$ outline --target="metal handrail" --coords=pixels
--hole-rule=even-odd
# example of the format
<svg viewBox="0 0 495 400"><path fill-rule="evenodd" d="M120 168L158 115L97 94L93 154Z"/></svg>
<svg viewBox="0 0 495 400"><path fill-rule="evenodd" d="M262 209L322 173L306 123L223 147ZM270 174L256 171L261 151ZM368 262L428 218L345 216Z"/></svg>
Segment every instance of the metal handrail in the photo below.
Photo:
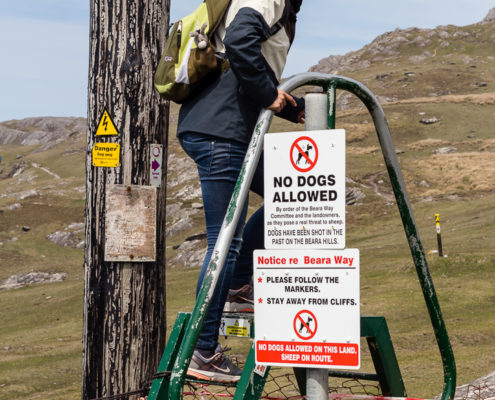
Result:
<svg viewBox="0 0 495 400"><path fill-rule="evenodd" d="M357 96L367 108L373 119L378 137L409 245L442 359L444 375L444 385L441 400L452 400L455 392L456 378L455 360L450 342L428 266L424 250L422 246L393 143L383 109L371 91L360 83L347 77L318 73L304 73L293 76L280 85L280 89L290 92L303 85L321 86L327 93L330 101L329 110L329 122L335 119L335 89L345 90ZM255 128L218 238L191 316L186 335L177 356L172 372L169 385L169 399L180 399L187 369L213 294L227 256L230 245L246 199L252 179L262 152L264 135L268 130L274 113L268 110L263 110L260 114Z"/></svg>

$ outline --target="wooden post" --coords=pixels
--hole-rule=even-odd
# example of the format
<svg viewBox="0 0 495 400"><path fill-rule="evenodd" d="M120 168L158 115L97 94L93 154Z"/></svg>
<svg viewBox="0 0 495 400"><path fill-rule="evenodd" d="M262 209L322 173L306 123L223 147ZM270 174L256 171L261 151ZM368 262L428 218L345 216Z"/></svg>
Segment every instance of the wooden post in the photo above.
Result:
<svg viewBox="0 0 495 400"><path fill-rule="evenodd" d="M440 218L438 213L436 213L435 216L435 220L437 237L438 253L440 257L443 257L443 251L442 244L441 235Z"/></svg>
<svg viewBox="0 0 495 400"><path fill-rule="evenodd" d="M83 347L83 366L82 399L87 400L141 389L150 381L158 366L166 338L165 281L165 197L168 123L168 105L160 99L153 86L153 78L168 31L170 0L144 0L140 1L114 0L91 0L90 21L90 52L88 94L88 138L86 167L87 187L85 216L86 228ZM156 232L156 255L153 262L104 262L106 195L114 185L135 185L150 186L150 148L152 144L163 145L162 177L156 195ZM119 167L94 167L92 161L93 145L97 143L115 143L120 152ZM97 137L95 132L108 128L110 122L115 125L118 135ZM111 229L106 235L112 235Z"/></svg>

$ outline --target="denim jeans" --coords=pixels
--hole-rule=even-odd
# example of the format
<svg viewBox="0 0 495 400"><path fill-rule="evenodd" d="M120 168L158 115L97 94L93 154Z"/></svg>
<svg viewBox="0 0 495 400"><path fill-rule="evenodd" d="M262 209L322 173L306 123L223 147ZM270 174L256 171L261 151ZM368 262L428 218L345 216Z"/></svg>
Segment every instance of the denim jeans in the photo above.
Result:
<svg viewBox="0 0 495 400"><path fill-rule="evenodd" d="M184 132L179 137L180 143L184 150L196 163L201 184L207 235L207 251L198 280L196 295L200 289L230 201L248 146L242 143L210 136L193 132ZM263 247L263 209L258 210L249 220L244 230L243 228L247 212L247 201L246 201L228 253L227 259L219 279L204 322L196 347L200 349L214 350L218 341L218 333L222 314L229 288L238 288L251 281L252 271L252 250ZM261 160L256 171L251 187L254 192L263 195L263 165Z"/></svg>

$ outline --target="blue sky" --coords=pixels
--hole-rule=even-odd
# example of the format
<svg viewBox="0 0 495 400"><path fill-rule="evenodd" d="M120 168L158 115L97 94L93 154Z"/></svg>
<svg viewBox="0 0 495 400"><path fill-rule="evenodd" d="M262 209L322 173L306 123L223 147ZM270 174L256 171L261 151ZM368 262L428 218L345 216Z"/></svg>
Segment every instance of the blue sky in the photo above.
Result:
<svg viewBox="0 0 495 400"><path fill-rule="evenodd" d="M89 0L0 0L0 54L2 54L0 66L0 121L36 116L86 116L88 51ZM357 50L380 34L399 28L415 27L428 28L446 24L465 25L480 21L495 4L495 0L379 0L372 2L368 0L305 0L299 17L298 30L285 72L285 76L305 71L320 59L331 54L344 54L349 51ZM199 4L200 0L171 0L171 20L175 20L182 15L187 14Z"/></svg>

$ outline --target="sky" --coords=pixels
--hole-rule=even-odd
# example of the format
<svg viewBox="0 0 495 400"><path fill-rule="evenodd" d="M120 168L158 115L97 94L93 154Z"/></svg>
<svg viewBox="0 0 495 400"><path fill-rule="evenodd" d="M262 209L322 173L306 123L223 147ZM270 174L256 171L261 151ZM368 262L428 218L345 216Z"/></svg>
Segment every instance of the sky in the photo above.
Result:
<svg viewBox="0 0 495 400"><path fill-rule="evenodd" d="M87 113L87 91L89 28L89 0L0 0L0 121L37 116L68 116L85 117ZM298 18L297 35L289 56L284 76L306 71L321 59L330 55L342 54L359 49L379 35L395 29L412 27L427 28L450 24L462 26L481 21L495 4L495 0L382 0L305 0ZM171 0L171 22L189 13L199 4L201 0Z"/></svg>

